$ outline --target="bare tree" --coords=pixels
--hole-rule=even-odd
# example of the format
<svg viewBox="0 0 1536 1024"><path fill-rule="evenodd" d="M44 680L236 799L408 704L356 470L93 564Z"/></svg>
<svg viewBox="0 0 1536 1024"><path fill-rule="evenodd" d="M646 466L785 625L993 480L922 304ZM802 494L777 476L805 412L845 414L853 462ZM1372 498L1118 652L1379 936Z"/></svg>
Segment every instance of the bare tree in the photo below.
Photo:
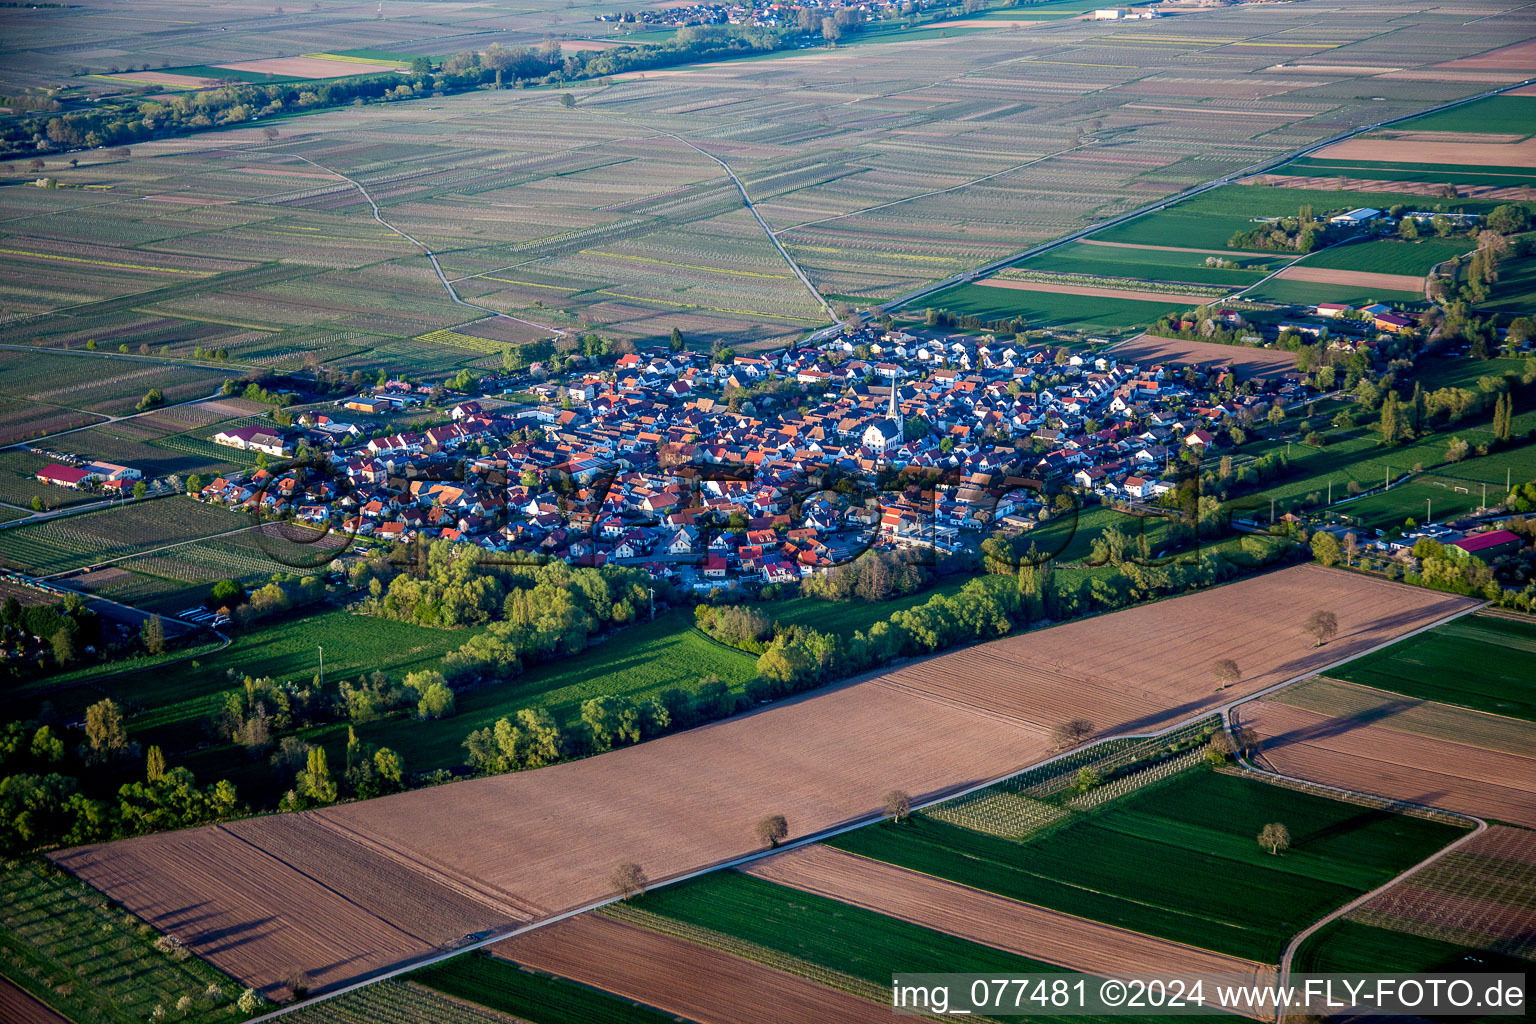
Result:
<svg viewBox="0 0 1536 1024"><path fill-rule="evenodd" d="M1290 834L1286 826L1280 823L1270 823L1263 826L1257 837L1257 842L1270 851L1272 855L1277 855L1280 850L1289 848L1291 841Z"/></svg>
<svg viewBox="0 0 1536 1024"><path fill-rule="evenodd" d="M1339 630L1337 616L1332 612L1319 610L1313 612L1306 621L1304 628L1316 641L1315 646L1323 646L1337 636Z"/></svg>
<svg viewBox="0 0 1536 1024"><path fill-rule="evenodd" d="M895 823L900 823L911 815L912 808L911 797L905 791L893 789L885 795L885 809Z"/></svg>
<svg viewBox="0 0 1536 1024"><path fill-rule="evenodd" d="M1260 750L1261 742L1259 736L1253 728L1244 726L1236 729L1233 736L1236 746L1236 750L1244 756L1251 756Z"/></svg>
<svg viewBox="0 0 1536 1024"><path fill-rule="evenodd" d="M1055 726L1052 732L1053 740L1057 748L1061 749L1075 745L1090 736L1094 731L1094 726L1091 721L1079 718Z"/></svg>
<svg viewBox="0 0 1536 1024"><path fill-rule="evenodd" d="M612 873L611 879L615 892L626 901L645 892L649 883L649 879L640 865L632 862L618 864Z"/></svg>
<svg viewBox="0 0 1536 1024"><path fill-rule="evenodd" d="M1346 564L1351 565L1356 564L1360 551L1360 547L1358 537L1352 532L1347 532L1344 537L1343 547L1345 555Z"/></svg>
<svg viewBox="0 0 1536 1024"><path fill-rule="evenodd" d="M289 974L285 980L294 1000L301 1000L308 996L310 985L310 978L304 970L295 967Z"/></svg>
<svg viewBox="0 0 1536 1024"><path fill-rule="evenodd" d="M776 848L788 835L787 819L782 815L771 815L760 820L756 827L756 833L759 841L769 848Z"/></svg>
<svg viewBox="0 0 1536 1024"><path fill-rule="evenodd" d="M1224 657L1213 664L1212 672L1218 684L1218 689L1226 689L1238 683L1241 679L1241 670L1234 660Z"/></svg>

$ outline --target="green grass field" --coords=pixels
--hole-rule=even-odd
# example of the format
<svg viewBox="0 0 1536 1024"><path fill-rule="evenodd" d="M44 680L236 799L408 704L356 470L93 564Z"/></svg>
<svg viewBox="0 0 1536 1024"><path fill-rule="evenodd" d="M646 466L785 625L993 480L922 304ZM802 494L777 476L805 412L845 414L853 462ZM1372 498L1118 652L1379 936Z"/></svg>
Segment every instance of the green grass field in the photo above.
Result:
<svg viewBox="0 0 1536 1024"><path fill-rule="evenodd" d="M1410 696L1536 722L1536 623L1486 616L1467 617L1400 641L1328 673L1332 677Z"/></svg>
<svg viewBox="0 0 1536 1024"><path fill-rule="evenodd" d="M873 602L860 600L832 601L814 597L797 597L764 605L762 610L776 621L785 624L794 624L845 637L850 636L856 631L866 631L876 622L886 620L896 613L923 603L937 594L954 595L973 577L943 579L936 586L884 602Z"/></svg>
<svg viewBox="0 0 1536 1024"><path fill-rule="evenodd" d="M1090 558L1093 542L1112 526L1134 538L1144 532L1155 552L1163 540L1168 525L1166 520L1154 517L1141 518L1102 506L1092 506L1082 510L1075 518L1069 514L1058 517L1029 531L1022 539L1025 550L1032 542L1042 555L1051 555L1061 562L1078 562Z"/></svg>
<svg viewBox="0 0 1536 1024"><path fill-rule="evenodd" d="M1339 176L1368 180L1439 183L1458 185L1490 185L1500 187L1520 187L1536 184L1536 170L1516 166L1490 166L1323 159L1308 156L1279 167L1272 173L1305 176Z"/></svg>
<svg viewBox="0 0 1536 1024"><path fill-rule="evenodd" d="M680 885L650 891L633 904L637 910L738 939L809 964L885 988L894 973L952 972L1066 974L1065 969L834 900L732 871L715 872ZM1066 1019L1031 1013L1034 1020ZM1087 1017L1089 1024L1104 1019Z"/></svg>
<svg viewBox="0 0 1536 1024"><path fill-rule="evenodd" d="M452 997L472 1002L535 1024L672 1024L676 1017L579 984L524 970L514 964L478 953L455 958L411 974L411 980Z"/></svg>
<svg viewBox="0 0 1536 1024"><path fill-rule="evenodd" d="M1040 256L1025 261L1017 266L1025 270L1134 278L1145 280L1210 285L1248 285L1260 280L1266 271L1255 269L1232 269L1208 267L1204 262L1211 254L1173 252L1074 243ZM1245 268L1254 268L1267 265L1271 271L1289 262L1281 255L1256 257L1234 254L1233 259Z"/></svg>
<svg viewBox="0 0 1536 1024"><path fill-rule="evenodd" d="M1515 315L1530 315L1536 311L1536 257L1528 256L1521 258L1503 261L1499 267L1500 278L1487 301L1479 308Z"/></svg>
<svg viewBox="0 0 1536 1024"><path fill-rule="evenodd" d="M1380 239L1334 247L1306 257L1302 266L1423 277L1437 264L1474 250L1476 242L1470 239L1444 239L1434 238L1411 241Z"/></svg>
<svg viewBox="0 0 1536 1024"><path fill-rule="evenodd" d="M138 919L113 906L104 896L41 860L27 859L0 863L0 901L4 907L0 941L0 974L75 1020L132 1024L149 1020L158 1005L167 1020L175 1019L178 999L190 996L199 1022L239 1021L246 1017L232 1005L242 990L238 983L195 956L178 961L154 948L158 933ZM213 1001L204 997L212 984L222 993Z"/></svg>
<svg viewBox="0 0 1536 1024"><path fill-rule="evenodd" d="M466 735L522 708L545 707L572 728L579 726L580 702L595 696L616 694L641 699L672 687L693 691L704 677L715 675L738 691L755 673L757 658L713 641L693 627L691 613L678 610L625 629L577 656L560 658L537 666L507 683L482 687L460 695L455 717L433 721L393 719L358 728L361 738L400 751L413 770L463 765L463 741ZM461 644L468 635L453 634Z"/></svg>
<svg viewBox="0 0 1536 1024"><path fill-rule="evenodd" d="M836 837L829 845L1038 905L1261 962L1274 963L1290 937L1329 910L1370 889L1454 839L1461 829L1313 796L1250 779L1201 769L1189 771L1022 843L974 833L924 817L903 825L881 824ZM1270 821L1286 824L1293 839L1289 851L1275 857L1255 842L1260 829Z"/></svg>
<svg viewBox="0 0 1536 1024"><path fill-rule="evenodd" d="M1418 210L1427 203L1426 197L1397 193L1350 192L1257 186L1229 185L1213 189L1178 204L1097 233L1092 238L1105 241L1224 250L1233 233L1254 228L1253 218L1296 215L1301 206L1311 205L1318 216L1330 211L1368 206L1383 209L1401 202ZM1496 204L1469 200L1444 201L1448 208L1479 212Z"/></svg>
<svg viewBox="0 0 1536 1024"><path fill-rule="evenodd" d="M1199 305L1198 297L1177 305L1156 301L1132 300L1089 295L1059 294L977 284L964 284L935 294L923 300L924 306L943 308L962 314L972 314L986 320L1023 316L1032 328L1056 328L1121 331L1148 326L1170 311Z"/></svg>
<svg viewBox="0 0 1536 1024"><path fill-rule="evenodd" d="M1308 939L1296 954L1295 969L1299 972L1331 973L1335 972L1404 973L1529 971L1530 963L1486 950L1471 950L1459 945L1395 930L1361 923L1346 917L1329 923Z"/></svg>
<svg viewBox="0 0 1536 1024"><path fill-rule="evenodd" d="M1437 131L1450 132L1516 134L1526 137L1536 133L1536 96L1494 96L1445 110L1397 123L1391 126L1391 131Z"/></svg>
<svg viewBox="0 0 1536 1024"><path fill-rule="evenodd" d="M1308 938L1298 951L1294 961L1294 970L1299 973L1362 973L1435 974L1458 973L1530 973L1531 962L1489 950L1471 949L1455 943L1361 923L1346 917L1329 923ZM1525 1013L1499 1015L1434 1017L1428 1019L1473 1024L1484 1021L1525 1019Z"/></svg>

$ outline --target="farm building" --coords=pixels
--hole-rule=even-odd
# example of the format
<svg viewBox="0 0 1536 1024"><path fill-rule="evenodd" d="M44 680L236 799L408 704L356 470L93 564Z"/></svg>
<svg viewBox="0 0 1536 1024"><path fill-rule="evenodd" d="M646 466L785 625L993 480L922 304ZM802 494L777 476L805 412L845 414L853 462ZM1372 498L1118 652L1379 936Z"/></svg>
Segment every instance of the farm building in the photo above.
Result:
<svg viewBox="0 0 1536 1024"><path fill-rule="evenodd" d="M1522 540L1520 536L1509 530L1502 529L1470 535L1452 543L1449 547L1460 553L1475 555L1485 561L1515 552L1522 546Z"/></svg>
<svg viewBox="0 0 1536 1024"><path fill-rule="evenodd" d="M1348 304L1329 302L1331 303L1321 303L1315 306L1315 314L1321 317L1332 318L1336 318L1352 309Z"/></svg>
<svg viewBox="0 0 1536 1024"><path fill-rule="evenodd" d="M212 438L214 443L244 450L253 450L280 457L292 456L293 448L279 435L259 425L217 432Z"/></svg>
<svg viewBox="0 0 1536 1024"><path fill-rule="evenodd" d="M50 464L36 474L36 479L41 482L58 486L76 489L84 485L93 478L93 474L87 468L66 466L58 464Z"/></svg>
<svg viewBox="0 0 1536 1024"><path fill-rule="evenodd" d="M1360 208L1333 216L1330 220L1330 224L1346 226L1362 226L1382 216L1382 211L1371 208Z"/></svg>
<svg viewBox="0 0 1536 1024"><path fill-rule="evenodd" d="M1377 314L1373 320L1374 326L1379 330L1386 333L1399 334L1411 328L1413 323L1408 318L1393 313Z"/></svg>
<svg viewBox="0 0 1536 1024"><path fill-rule="evenodd" d="M143 475L140 470L129 467L106 462L96 461L88 464L85 468L93 477L106 482L131 481L140 479Z"/></svg>

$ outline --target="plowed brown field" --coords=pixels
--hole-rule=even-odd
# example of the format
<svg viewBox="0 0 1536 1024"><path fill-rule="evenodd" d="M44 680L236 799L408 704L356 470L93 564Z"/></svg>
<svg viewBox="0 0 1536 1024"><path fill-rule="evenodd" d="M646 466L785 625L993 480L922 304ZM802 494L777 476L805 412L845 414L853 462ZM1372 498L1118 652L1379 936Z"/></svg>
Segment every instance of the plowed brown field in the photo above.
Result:
<svg viewBox="0 0 1536 1024"><path fill-rule="evenodd" d="M54 862L107 893L162 932L176 936L226 972L272 995L284 990L286 978L295 969L307 970L317 990L430 951L430 944L384 920L221 827L215 826L78 848L52 855Z"/></svg>
<svg viewBox="0 0 1536 1024"><path fill-rule="evenodd" d="M1145 731L1175 723L1265 686L1314 671L1473 605L1469 600L1313 566L1302 566L1191 595L938 656L747 715L584 760L303 813L356 843L357 853L344 858L294 852L296 834L286 819L274 817L61 853L55 859L153 922L166 924L227 972L268 985L296 966L311 970L317 990L410 954L454 928L479 928L488 904L530 920L606 898L614 865L633 860L656 880L745 855L755 850L754 825L767 814L785 814L794 837L876 813L892 787L920 797L939 795L1025 767L1048 756L1053 725L1085 716L1102 732ZM400 867L421 874L422 891L478 895L429 926L412 898L358 893L359 879L393 878ZM1341 634L1325 648L1314 648L1300 626L1317 607L1337 612ZM1210 664L1220 657L1234 657L1245 674L1240 686L1217 693ZM356 937L383 924L367 907L400 925L358 948ZM317 890L313 911L292 894ZM291 866L264 851L285 849ZM391 863L362 867L367 856Z"/></svg>
<svg viewBox="0 0 1536 1024"><path fill-rule="evenodd" d="M1106 976L1154 975L1164 973L1248 975L1255 984L1272 980L1273 968L1046 909L821 845L814 845L772 856L745 869L746 873L799 890L828 897L997 948L1080 971Z"/></svg>
<svg viewBox="0 0 1536 1024"><path fill-rule="evenodd" d="M781 1024L890 1023L892 1010L743 959L594 914L584 914L493 946L494 953L521 964L605 990L703 1024L759 1024L768 1019Z"/></svg>
<svg viewBox="0 0 1536 1024"><path fill-rule="evenodd" d="M1536 748L1512 753L1507 743L1496 749L1393 727L1394 706L1414 703L1401 701L1351 717L1334 717L1265 699L1239 708L1240 721L1258 731L1265 759L1284 774L1400 800L1536 827L1536 794L1530 782L1536 778ZM1496 719L1478 712L1443 709L1466 717L1469 730L1486 731Z"/></svg>
<svg viewBox="0 0 1536 1024"><path fill-rule="evenodd" d="M1531 926L1536 916L1536 832L1495 825L1408 880L1385 891L1348 915L1351 919L1383 927L1536 959L1536 930Z"/></svg>
<svg viewBox="0 0 1536 1024"><path fill-rule="evenodd" d="M1466 140L1439 142L1414 141L1397 138L1359 138L1338 143L1317 152L1314 156L1327 159L1472 165L1481 166L1529 166L1536 162L1536 139L1517 142L1477 144Z"/></svg>
<svg viewBox="0 0 1536 1024"><path fill-rule="evenodd" d="M1116 357L1133 362L1154 362L1163 361L1204 367L1232 365L1243 376L1272 376L1295 372L1296 360L1294 352L1167 338L1144 334L1115 347L1113 351Z"/></svg>
<svg viewBox="0 0 1536 1024"><path fill-rule="evenodd" d="M1343 271L1335 269L1304 266L1294 266L1278 272L1277 278L1305 282L1338 284L1361 288L1406 291L1420 291L1424 285L1424 278L1415 276L1361 271Z"/></svg>
<svg viewBox="0 0 1536 1024"><path fill-rule="evenodd" d="M39 1001L29 993L16 986L7 979L0 977L0 1020L12 1024L72 1024L68 1019Z"/></svg>

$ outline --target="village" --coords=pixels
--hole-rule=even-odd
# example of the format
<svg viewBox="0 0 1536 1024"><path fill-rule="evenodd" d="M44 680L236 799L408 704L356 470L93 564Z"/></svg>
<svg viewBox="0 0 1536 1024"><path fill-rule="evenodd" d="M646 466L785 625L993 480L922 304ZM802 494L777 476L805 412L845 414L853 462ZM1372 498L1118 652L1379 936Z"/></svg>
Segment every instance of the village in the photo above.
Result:
<svg viewBox="0 0 1536 1024"><path fill-rule="evenodd" d="M1182 370L954 336L923 341L910 333L868 329L812 349L735 357L712 368L700 353L661 351L625 354L609 369L544 380L528 388L537 405L482 398L451 404L448 422L419 431L368 437L354 419L423 404L426 388L392 381L303 417L292 431L257 425L215 435L213 441L279 458L301 456L292 467L221 476L196 490L201 501L332 528L366 546L440 539L470 542L499 555L548 557L580 565L627 564L696 589L791 582L851 560L867 548L921 548L952 555L998 529L1026 530L1051 516L1053 495L1069 487L1102 501L1151 502L1173 489L1168 474L1184 453L1230 449L1230 429L1316 395L1296 374L1241 383L1230 369Z"/></svg>

